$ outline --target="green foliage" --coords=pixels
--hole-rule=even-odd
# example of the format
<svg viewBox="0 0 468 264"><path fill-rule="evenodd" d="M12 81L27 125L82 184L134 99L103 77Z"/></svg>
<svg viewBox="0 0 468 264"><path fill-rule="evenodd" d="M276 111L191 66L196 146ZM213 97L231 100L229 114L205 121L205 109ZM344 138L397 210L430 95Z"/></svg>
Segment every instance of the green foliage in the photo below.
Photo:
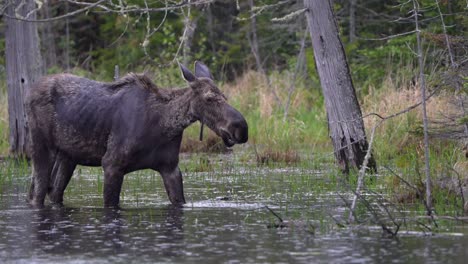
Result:
<svg viewBox="0 0 468 264"><path fill-rule="evenodd" d="M100 28L100 37L104 40L104 44L93 52L93 67L103 78L108 79L112 78L114 74L114 66L118 64L122 73L133 71L142 71L148 67L160 65L173 59L178 47L178 38L177 33L181 31L181 23L173 16L166 17L166 21L159 30L149 35L146 30L148 25L146 18L136 15L110 15L103 18L105 20L103 24ZM151 18L149 27L152 29L157 28L162 19L163 14L151 14Z"/></svg>
<svg viewBox="0 0 468 264"><path fill-rule="evenodd" d="M351 60L351 64L352 74L357 84L356 86L363 89L364 94L368 94L366 90L369 85L375 86L379 83L381 83L388 73L398 74L401 76L405 76L407 77L400 80L409 80L414 74L413 67L407 67L415 64L417 58L414 54L412 47L415 47L415 37L410 35L405 37L395 38L387 41L385 45L371 48L358 48L357 45L353 45L348 52L354 54Z"/></svg>

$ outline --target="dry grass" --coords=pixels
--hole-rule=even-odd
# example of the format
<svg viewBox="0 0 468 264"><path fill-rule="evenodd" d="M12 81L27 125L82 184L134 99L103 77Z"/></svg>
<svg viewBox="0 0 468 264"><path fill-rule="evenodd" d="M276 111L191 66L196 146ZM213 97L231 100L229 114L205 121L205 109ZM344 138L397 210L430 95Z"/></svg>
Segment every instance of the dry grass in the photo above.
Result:
<svg viewBox="0 0 468 264"><path fill-rule="evenodd" d="M392 161L391 165L401 169L404 177L419 188L421 183L421 164L424 164L424 155L422 121L422 107L420 106L407 113L385 121L376 132L375 138L374 151L382 163ZM461 109L455 104L456 100L455 94L449 90L440 90L427 101L427 112L430 125L429 129L430 135L431 164L432 174L436 185L441 191L446 189L438 182L444 182L448 178L453 177L454 173L460 175L462 179L466 179L468 170L468 164L463 152L463 143L458 147L454 147L456 143L445 138L439 138L436 132L438 128L444 128L442 123L436 122L452 117L460 115ZM363 98L363 114L376 113L384 117L392 115L420 102L421 98L420 86L416 85L396 86L390 77L388 78L380 89L369 89L369 95ZM396 193L395 200L404 203L416 203L421 199L415 191L407 188L398 180L394 180L390 185ZM380 119L371 116L365 119L365 125L369 132ZM424 188L421 188L420 193L424 193Z"/></svg>
<svg viewBox="0 0 468 264"><path fill-rule="evenodd" d="M188 136L184 136L182 143L181 142L180 152L185 153L200 152L219 153L223 153L231 151L224 144L221 138L219 137L210 130L207 134L206 131L204 137L202 141L193 137Z"/></svg>
<svg viewBox="0 0 468 264"><path fill-rule="evenodd" d="M257 109L260 111L261 117L270 117L273 113L275 106L275 100L273 94L269 90L265 77L257 72L249 71L232 84L225 84L222 88L228 95L229 99L230 98L238 104L239 108L252 110ZM274 85L273 89L277 89L276 85Z"/></svg>
<svg viewBox="0 0 468 264"><path fill-rule="evenodd" d="M364 108L363 114L370 113L376 113L382 116L388 116L403 110L421 101L421 93L419 85L414 86L410 85L396 87L391 77L388 77L384 82L382 88L377 91L373 86L369 90L369 94L364 99L363 110ZM427 102L427 112L429 120L438 120L442 117L458 114L460 110L454 106L455 96L447 92L443 91L431 97ZM418 120L422 120L422 115L421 106L411 111ZM373 118L366 118L365 123L366 127L370 128L375 124L377 120ZM396 118L401 120L405 115Z"/></svg>
<svg viewBox="0 0 468 264"><path fill-rule="evenodd" d="M291 72L285 71L280 73L274 72L269 75L271 86L269 88L265 77L259 73L254 71L249 71L239 78L235 83L223 85L221 89L227 94L229 98L236 102L238 107L243 110L258 110L262 118L266 118L270 117L274 114L276 109L284 110L281 108L286 104L293 77ZM301 86L302 85L299 81L291 95L290 106L290 110L299 109L310 105L310 95L308 90ZM279 97L280 104L275 97L274 92Z"/></svg>
<svg viewBox="0 0 468 264"><path fill-rule="evenodd" d="M8 98L6 92L6 88L1 85L0 86L0 156L4 156L8 155L9 149L9 142L8 135L9 137L8 129L9 125L8 124Z"/></svg>
<svg viewBox="0 0 468 264"><path fill-rule="evenodd" d="M256 154L256 158L257 164L262 165L267 165L273 163L278 163L278 162L282 163L291 164L300 162L300 158L299 153L295 150L288 150L282 151L270 149L268 149L261 152L257 153Z"/></svg>
<svg viewBox="0 0 468 264"><path fill-rule="evenodd" d="M418 84L413 86L409 85L400 87L396 87L391 78L387 78L382 88L377 91L374 89L369 89L369 95L364 98L363 110L363 114L376 113L384 117L400 112L416 104L421 102L421 92ZM454 93L450 91L442 90L433 95L427 102L426 106L429 123L429 131L431 138L439 137L444 133L448 135L453 134L453 126L448 126L448 124L455 124L455 131L457 126L455 117L462 116L461 110L455 103L457 100ZM419 106L409 112L386 121L377 131L377 135L386 135L386 139L397 145L399 150L410 145L418 145L422 135L422 107ZM364 119L366 128L370 130L380 119L374 116L370 116Z"/></svg>
<svg viewBox="0 0 468 264"><path fill-rule="evenodd" d="M253 92L258 89L262 86L265 86L264 78L258 73L254 71L249 71L244 74L233 83L222 85L222 89L226 94L228 96L237 98L242 97Z"/></svg>

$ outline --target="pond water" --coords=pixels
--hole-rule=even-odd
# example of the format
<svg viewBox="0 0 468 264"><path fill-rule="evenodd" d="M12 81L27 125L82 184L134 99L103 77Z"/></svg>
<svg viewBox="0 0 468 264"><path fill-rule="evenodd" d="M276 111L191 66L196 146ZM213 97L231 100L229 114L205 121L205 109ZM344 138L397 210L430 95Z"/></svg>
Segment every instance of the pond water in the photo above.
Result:
<svg viewBox="0 0 468 264"><path fill-rule="evenodd" d="M2 164L0 179L0 263L201 263L297 263L465 263L468 258L468 229L459 224L429 234L414 230L401 230L397 239L382 236L381 228L374 225L364 225L349 227L341 227L333 220L346 214L346 207L341 195L337 194L334 183L318 169L281 166L269 167L240 167L231 157L221 155L217 156L185 156L180 164L183 171L187 204L183 209L172 208L169 204L159 175L151 171L141 171L127 176L124 183L120 210L102 208L102 178L100 169L78 168L66 192L64 208L47 207L43 209L31 209L25 201L29 182L29 169L26 165ZM289 222L285 228L274 228L279 221L265 206Z"/></svg>

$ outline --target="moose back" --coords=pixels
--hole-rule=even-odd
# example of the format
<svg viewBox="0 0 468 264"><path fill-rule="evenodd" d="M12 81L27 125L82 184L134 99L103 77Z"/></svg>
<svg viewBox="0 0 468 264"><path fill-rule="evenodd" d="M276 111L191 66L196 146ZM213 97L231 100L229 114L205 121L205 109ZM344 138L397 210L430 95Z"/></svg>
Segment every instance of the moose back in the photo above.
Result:
<svg viewBox="0 0 468 264"><path fill-rule="evenodd" d="M130 74L112 83L99 82L68 74L58 74L44 77L29 90L26 100L26 109L30 131L31 155L33 170L29 198L31 204L38 207L43 206L46 195L52 203L62 204L64 192L77 165L102 166L104 171L104 206L109 207L119 206L119 198L124 175L133 171L150 168L157 171L161 174L168 197L172 204L179 206L185 203L182 176L178 166L180 146L184 129L194 122L199 121L206 125L223 139L226 146L248 142L248 126L245 119L238 111L228 104L226 98L215 84L207 66L196 61L194 74L181 64L182 77L188 82L188 87L180 89L160 89L145 75Z"/></svg>

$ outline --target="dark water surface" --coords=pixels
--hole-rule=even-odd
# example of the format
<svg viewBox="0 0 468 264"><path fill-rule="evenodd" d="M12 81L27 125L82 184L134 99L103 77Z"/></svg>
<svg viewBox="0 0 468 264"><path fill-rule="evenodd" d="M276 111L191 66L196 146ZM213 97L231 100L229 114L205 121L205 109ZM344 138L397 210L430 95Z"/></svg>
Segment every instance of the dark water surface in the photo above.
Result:
<svg viewBox="0 0 468 264"><path fill-rule="evenodd" d="M25 201L29 181L26 169L2 169L3 179L0 183L0 263L468 263L468 233L463 226L455 227L450 232L438 232L429 236L419 232L401 231L398 239L384 238L380 228L369 226L353 228L338 228L328 216L343 213L346 209L332 192L320 191L310 186L322 185L321 189L326 188L326 181L320 173L314 171L290 168L234 169L234 166L224 164L209 172L196 172L190 161L185 161L185 182L187 205L184 209L176 209L169 206L160 178L156 173L149 171L138 172L125 178L121 210L103 209L101 196L102 180L99 170L82 168L75 173L65 197L65 206L61 208L30 209ZM267 227L278 220L264 206L270 207L285 218L295 219L288 227L280 229ZM5 180L5 172L13 174Z"/></svg>

